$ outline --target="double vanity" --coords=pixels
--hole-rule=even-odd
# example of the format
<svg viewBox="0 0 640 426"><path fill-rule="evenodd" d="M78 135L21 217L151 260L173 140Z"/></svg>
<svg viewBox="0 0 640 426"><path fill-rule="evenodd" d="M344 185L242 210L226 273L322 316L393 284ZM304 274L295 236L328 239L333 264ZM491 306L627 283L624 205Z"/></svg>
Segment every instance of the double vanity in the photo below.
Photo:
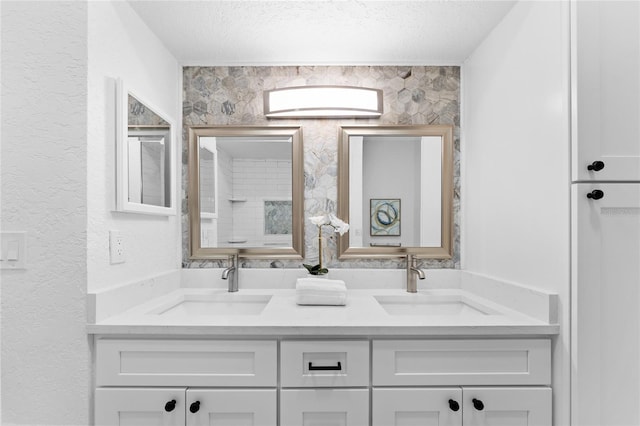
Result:
<svg viewBox="0 0 640 426"><path fill-rule="evenodd" d="M345 280L349 289L346 306L300 306L295 303L295 278L304 275L303 270L240 270L240 291L228 293L225 281L218 280L220 269L178 272L91 296L95 317L88 331L95 337L95 424L214 425L347 425L351 426L430 425L551 425L551 339L557 332L554 295L456 270L430 271L416 293L407 293L403 286L404 270L331 270L331 277ZM128 300L127 310L113 311L116 300Z"/></svg>
<svg viewBox="0 0 640 426"><path fill-rule="evenodd" d="M90 294L89 332L95 341L95 425L337 426L488 425L552 425L551 340L558 332L555 295L456 269L455 205L454 125L402 126L340 125L336 165L328 154L314 174L307 171L301 126L224 126L192 125L188 127L187 204L189 238L185 269ZM297 306L295 283L307 273L299 264L313 258L322 266L323 225L305 227L306 217L333 211L349 225L349 231L327 242L326 251L336 248L336 259L356 262L348 268L331 268L330 277L347 283L346 306ZM400 259L403 269L354 269L360 260ZM335 173L324 166L337 169L337 205L324 198L305 198L305 192L329 193ZM416 259L431 261L427 272L421 270ZM258 269L258 262L267 260L272 268ZM228 269L213 268L228 259ZM132 138L122 130L122 142Z"/></svg>

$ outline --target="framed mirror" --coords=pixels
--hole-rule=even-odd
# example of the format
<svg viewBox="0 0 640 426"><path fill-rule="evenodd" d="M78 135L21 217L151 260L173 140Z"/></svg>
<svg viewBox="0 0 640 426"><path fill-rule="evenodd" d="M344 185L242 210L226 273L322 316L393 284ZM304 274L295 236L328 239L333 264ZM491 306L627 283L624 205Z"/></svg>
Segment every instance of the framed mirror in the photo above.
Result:
<svg viewBox="0 0 640 426"><path fill-rule="evenodd" d="M174 198L175 190L175 127L169 116L130 91L122 81L118 79L117 90L117 110L116 189L116 211L162 215L176 215Z"/></svg>
<svg viewBox="0 0 640 426"><path fill-rule="evenodd" d="M350 230L338 239L339 258L384 257L396 257L411 254L425 258L447 259L452 257L453 209L453 127L447 125L425 126L353 126L341 127L338 150L339 165L338 186L338 216L350 224Z"/></svg>
<svg viewBox="0 0 640 426"><path fill-rule="evenodd" d="M283 258L302 259L304 255L303 219L304 215L304 189L302 132L301 127L209 126L191 126L188 131L188 198L191 259L221 258L238 252L242 257L261 258Z"/></svg>

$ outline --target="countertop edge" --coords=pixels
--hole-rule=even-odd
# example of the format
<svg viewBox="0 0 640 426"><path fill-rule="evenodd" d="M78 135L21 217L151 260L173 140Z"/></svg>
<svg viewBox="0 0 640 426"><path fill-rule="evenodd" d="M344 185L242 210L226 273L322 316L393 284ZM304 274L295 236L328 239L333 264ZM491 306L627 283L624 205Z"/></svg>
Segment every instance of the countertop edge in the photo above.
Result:
<svg viewBox="0 0 640 426"><path fill-rule="evenodd" d="M483 325L477 326L467 325L421 326L410 327L402 326L279 326L250 327L244 326L177 325L123 325L89 324L87 328L87 334L103 336L158 336L179 337L183 336L194 337L235 337L240 336L245 338L286 337L314 337L328 336L399 337L415 337L428 338L434 336L441 337L445 336L464 337L489 337L493 336L508 337L554 336L559 334L560 328L558 324L514 325Z"/></svg>

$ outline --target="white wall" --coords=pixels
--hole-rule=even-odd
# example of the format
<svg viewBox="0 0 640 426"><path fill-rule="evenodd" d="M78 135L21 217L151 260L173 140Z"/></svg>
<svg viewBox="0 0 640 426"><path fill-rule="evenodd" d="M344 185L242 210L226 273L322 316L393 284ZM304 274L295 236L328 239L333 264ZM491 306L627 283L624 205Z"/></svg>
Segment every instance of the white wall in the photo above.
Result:
<svg viewBox="0 0 640 426"><path fill-rule="evenodd" d="M181 75L177 62L160 44L125 2L16 2L2 2L2 145L1 149L2 183L2 231L27 231L27 270L2 271L2 424L86 425L91 423L91 361L89 339L86 333L86 290L156 274L179 267L180 252L179 219L116 213L111 212L114 203L115 91L112 78L121 77L143 97L159 107L179 124L179 95ZM119 229L126 234L127 264L113 266L108 263L108 229Z"/></svg>
<svg viewBox="0 0 640 426"><path fill-rule="evenodd" d="M2 231L27 231L27 270L2 271L2 424L87 425L89 421L90 393L90 355L86 330L87 158L86 128L87 124L87 5L83 2L6 2L2 2L2 109L1 186Z"/></svg>
<svg viewBox="0 0 640 426"><path fill-rule="evenodd" d="M115 78L121 78L132 91L143 101L157 108L171 119L177 126L175 137L177 141L181 141L180 106L181 69L175 58L170 54L126 2L89 2L88 13L89 24L88 29L89 68L88 79L88 152L87 203L89 220L87 232L88 248L88 288L92 291L112 285L136 280L180 267L180 221L178 216L166 217L114 212L115 200ZM109 257L109 230L119 230L124 234L126 263L111 265ZM176 199L179 204L182 196L176 194Z"/></svg>
<svg viewBox="0 0 640 426"><path fill-rule="evenodd" d="M379 243L384 244L401 243L402 247L409 247L420 246L420 225L419 218L411 213L418 210L421 196L419 163L421 159L420 152L420 138L365 137L363 153L363 189L362 208L364 224L362 232L364 247L369 247L371 243ZM370 199L400 198L400 236L371 236Z"/></svg>
<svg viewBox="0 0 640 426"><path fill-rule="evenodd" d="M554 413L556 425L568 424L569 391L568 318L570 259L569 192L570 173L569 168L569 29L568 2L519 2L463 64L463 166L462 203L463 209L462 260L464 269L508 281L512 281L560 293L561 336L554 342Z"/></svg>

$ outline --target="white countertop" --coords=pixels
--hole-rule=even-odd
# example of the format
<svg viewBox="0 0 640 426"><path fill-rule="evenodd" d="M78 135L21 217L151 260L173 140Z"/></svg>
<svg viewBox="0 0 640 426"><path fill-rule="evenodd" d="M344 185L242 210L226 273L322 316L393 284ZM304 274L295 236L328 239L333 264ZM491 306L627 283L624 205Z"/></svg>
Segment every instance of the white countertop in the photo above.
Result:
<svg viewBox="0 0 640 426"><path fill-rule="evenodd" d="M461 289L439 289L418 291L417 296L436 296L462 300L471 305L477 304L489 309L486 315L391 315L376 301L375 296L413 297L404 290L392 289L349 289L346 306L300 306L295 304L295 289L240 289L237 295L272 296L260 314L234 315L217 315L213 312L202 315L190 315L176 316L153 314L165 310L188 298L217 296L228 292L224 289L180 288L120 313L88 325L88 333L99 335L209 336L223 336L261 337L268 336L379 336L383 337L474 336L551 336L559 333L559 326L523 314Z"/></svg>

